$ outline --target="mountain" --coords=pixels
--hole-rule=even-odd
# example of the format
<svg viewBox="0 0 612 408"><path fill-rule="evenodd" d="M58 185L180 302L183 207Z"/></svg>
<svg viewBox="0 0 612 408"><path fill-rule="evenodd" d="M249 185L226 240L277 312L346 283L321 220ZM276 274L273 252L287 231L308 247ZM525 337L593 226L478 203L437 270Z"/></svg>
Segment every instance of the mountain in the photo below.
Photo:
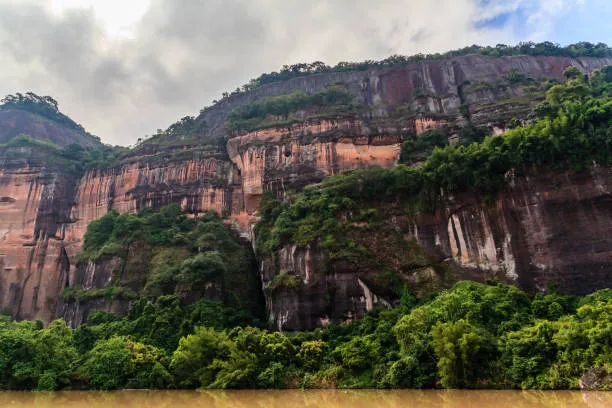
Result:
<svg viewBox="0 0 612 408"><path fill-rule="evenodd" d="M48 142L60 147L64 147L71 144L77 144L83 147L98 147L102 145L100 139L86 132L81 126L59 111L57 101L48 96L41 96L29 92L25 94L8 95L2 100L0 106L0 144L5 144L20 135L27 135L35 140Z"/></svg>
<svg viewBox="0 0 612 408"><path fill-rule="evenodd" d="M351 188L337 191L356 206L338 207L325 196L316 202L318 188L327 188L342 171L379 168L417 169L434 165L426 161L434 147L464 146L530 123L542 114L550 89L612 64L612 52L599 57L544 55L454 55L420 61L323 68L298 68L224 98L195 117L186 117L129 151L109 154L90 166L54 166L51 160L27 161L3 160L0 170L0 306L15 317L48 321L61 315L76 327L95 309L126 313L134 299L150 282L149 267L160 246L145 240L126 252L118 251L126 236L105 239L80 255L89 225L114 211L122 215L175 204L194 219L214 209L236 232L232 239L250 251L243 239L250 240L257 259L248 274L258 276L263 285L256 294L246 275L233 283L266 304L267 318L280 330L301 330L361 317L375 306L391 306L400 299L399 288L407 285L417 296L424 296L461 278L512 282L530 291L547 291L552 284L564 293L584 293L610 285L610 166L593 166L589 173L566 169L508 175L510 187L493 191L449 188L430 191L437 204L432 208L413 204L409 197L390 195L381 190L377 200L352 195L365 184L384 185L386 180L357 172ZM85 150L70 150L69 163L97 143L68 122L45 118L61 130L28 133L32 139L54 143L63 158L74 142ZM335 245L336 232L319 235L337 223L353 244ZM41 114L6 106L0 114L39 118ZM338 209L331 218L322 218L315 211L318 202ZM176 285L171 288L187 300L205 295ZM15 135L11 119L0 125L0 135ZM221 281L213 298L232 297ZM19 130L40 128L34 122L27 122ZM284 233L276 218L289 222ZM146 265L130 270L141 257ZM296 204L286 208L273 198Z"/></svg>

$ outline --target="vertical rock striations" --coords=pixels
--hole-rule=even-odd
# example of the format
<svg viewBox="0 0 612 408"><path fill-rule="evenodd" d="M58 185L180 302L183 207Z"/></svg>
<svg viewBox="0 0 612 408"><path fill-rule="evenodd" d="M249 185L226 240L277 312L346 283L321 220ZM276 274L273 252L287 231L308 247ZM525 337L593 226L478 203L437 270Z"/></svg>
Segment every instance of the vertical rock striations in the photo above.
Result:
<svg viewBox="0 0 612 408"><path fill-rule="evenodd" d="M368 255L332 260L327 250L311 246L304 248L286 246L261 262L261 272L271 320L279 330L313 329L331 322L341 322L361 317L376 304L384 307L399 300L397 289L403 282L415 293L427 293L431 287L442 288L460 279L484 281L492 279L515 284L529 291L547 292L554 286L560 293L583 295L611 286L612 278L612 168L596 166L590 173L576 174L547 172L515 180L493 203L475 195L465 194L446 198L435 213L419 213L410 217L399 203L378 203L377 208L380 214L373 229L368 222L354 223L349 230L351 239L366 250ZM386 271L393 268L398 279L385 282Z"/></svg>
<svg viewBox="0 0 612 408"><path fill-rule="evenodd" d="M3 311L19 318L50 320L54 317L55 309L54 305L63 289L68 283L68 276L71 263L65 249L65 227L73 197L74 177L40 168L24 168L3 168L0 172L0 243L0 304Z"/></svg>
<svg viewBox="0 0 612 408"><path fill-rule="evenodd" d="M281 196L288 191L298 191L310 184L319 182L326 176L338 174L345 170L377 166L389 168L394 165L399 157L401 142L401 136L384 133L371 135L364 122L357 120L312 120L302 124L293 125L286 128L275 128L252 132L229 139L227 146L229 155L242 175L245 210L251 215L257 210L263 191L271 191Z"/></svg>

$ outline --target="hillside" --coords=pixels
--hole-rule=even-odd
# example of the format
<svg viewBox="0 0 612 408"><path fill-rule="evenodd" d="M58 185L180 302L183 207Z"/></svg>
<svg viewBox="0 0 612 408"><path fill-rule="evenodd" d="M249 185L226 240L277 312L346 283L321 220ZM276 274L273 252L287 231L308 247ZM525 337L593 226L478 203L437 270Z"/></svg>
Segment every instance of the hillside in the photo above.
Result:
<svg viewBox="0 0 612 408"><path fill-rule="evenodd" d="M82 147L102 147L100 139L88 133L79 125L60 111L57 102L49 96L39 96L31 92L24 94L9 95L2 99L0 106L0 144L5 144L17 136L22 134L27 135L34 140L48 142L60 147L64 147L74 143Z"/></svg>

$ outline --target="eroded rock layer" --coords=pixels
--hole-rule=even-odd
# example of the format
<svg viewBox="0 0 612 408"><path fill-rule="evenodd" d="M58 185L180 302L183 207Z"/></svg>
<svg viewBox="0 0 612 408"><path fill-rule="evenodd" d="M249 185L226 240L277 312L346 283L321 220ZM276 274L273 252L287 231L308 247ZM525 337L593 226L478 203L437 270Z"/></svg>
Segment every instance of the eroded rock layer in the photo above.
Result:
<svg viewBox="0 0 612 408"><path fill-rule="evenodd" d="M264 191L272 191L280 195L288 191L299 191L307 185L321 181L325 176L337 174L345 170L376 166L389 168L393 166L399 158L401 137L392 135L367 135L364 122L356 120L317 120L284 128L251 132L228 140L228 153L242 175L245 210L251 214L255 212Z"/></svg>
<svg viewBox="0 0 612 408"><path fill-rule="evenodd" d="M73 195L74 178L57 173L47 172L44 168L25 168L15 169L6 168L0 171L0 264L0 304L3 311L21 318L39 318L47 321L55 317L55 304L63 288L67 286L70 263L64 245L64 226L68 218Z"/></svg>

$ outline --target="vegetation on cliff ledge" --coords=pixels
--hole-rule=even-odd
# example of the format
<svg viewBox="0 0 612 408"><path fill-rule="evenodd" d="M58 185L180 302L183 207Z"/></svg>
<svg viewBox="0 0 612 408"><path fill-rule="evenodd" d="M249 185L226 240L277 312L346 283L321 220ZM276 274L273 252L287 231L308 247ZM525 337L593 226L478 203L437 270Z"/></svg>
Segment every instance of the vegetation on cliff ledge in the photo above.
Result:
<svg viewBox="0 0 612 408"><path fill-rule="evenodd" d="M57 101L49 96L40 96L30 91L25 94L17 93L13 95L7 95L0 102L0 111L23 111L31 114L25 124L17 119L15 128L8 126L11 130L8 134L5 143L0 144L0 156L13 162L25 161L32 166L43 166L53 168L61 168L65 174L80 175L86 169L107 167L118 159L128 148L103 144L99 138L89 133L79 124L61 112ZM53 122L60 126L56 131L67 133L64 138L71 143L58 145L52 133L48 135L44 130L46 122ZM43 129L38 133L37 128ZM67 142L60 137L60 141Z"/></svg>
<svg viewBox="0 0 612 408"><path fill-rule="evenodd" d="M93 296L102 297L128 294L131 298L133 292L120 289L131 288L147 299L154 299L161 296L174 295L182 297L186 304L202 298L219 300L223 306L244 312L244 319L250 322L260 314L256 277L251 273L253 260L251 253L238 242L216 213L212 212L201 215L198 219L190 218L183 214L180 206L174 204L162 207L158 212L146 207L136 213L119 214L113 210L90 224L84 237L84 245L78 259L81 265L89 262L100 263L106 260L119 259L118 266L114 269L111 283L115 290L109 294L106 288L86 292L77 287L68 289L65 293L66 300L77 300Z"/></svg>
<svg viewBox="0 0 612 408"><path fill-rule="evenodd" d="M28 92L25 94L18 93L5 96L0 102L0 110L17 109L26 111L43 117L60 124L66 128L77 131L82 134L87 135L93 141L100 144L100 139L86 132L84 128L69 117L62 113L59 109L58 102L50 96L40 96L32 92Z"/></svg>
<svg viewBox="0 0 612 408"><path fill-rule="evenodd" d="M154 302L143 299L134 301L126 318L101 311L92 313L87 323L76 330L70 329L63 320L54 321L46 328L39 322L17 322L0 317L0 389L41 390L68 389L163 388L313 388L328 387L351 388L443 387L448 388L577 388L580 375L596 366L612 371L612 290L604 290L585 297L549 295L530 298L514 286L461 282L418 306L408 295L399 307L389 310L375 310L362 320L304 333L285 334L252 327L230 327L236 321L222 321L227 314L215 302L201 301L185 308L176 296L161 296Z"/></svg>
<svg viewBox="0 0 612 408"><path fill-rule="evenodd" d="M127 149L119 146L101 145L97 147L83 147L75 142L63 147L46 140L36 139L26 134L19 134L6 143L0 145L0 157L13 161L24 160L32 166L43 166L51 168L60 168L65 173L78 176L88 169L107 167L120 158Z"/></svg>
<svg viewBox="0 0 612 408"><path fill-rule="evenodd" d="M260 211L262 220L257 227L257 248L264 255L285 244L292 243L302 246L313 243L339 253L355 244L348 237L348 230L364 210L382 202L395 202L405 207L408 215L421 211L434 212L443 196L454 192L467 191L490 197L505 187L507 180L515 176L528 173L539 168L548 168L554 171L564 170L581 171L591 168L593 164L612 165L612 67L608 66L588 78L573 67L566 71L567 83L552 86L547 92L547 101L537 108L538 119L533 123L515 128L500 136L488 136L482 142L434 149L421 167L399 165L390 169L373 168L346 172L340 175L326 178L320 185L307 188L284 203L273 199L264 201ZM431 131L421 144L435 146L439 137ZM415 146L415 152L420 153L421 146Z"/></svg>

